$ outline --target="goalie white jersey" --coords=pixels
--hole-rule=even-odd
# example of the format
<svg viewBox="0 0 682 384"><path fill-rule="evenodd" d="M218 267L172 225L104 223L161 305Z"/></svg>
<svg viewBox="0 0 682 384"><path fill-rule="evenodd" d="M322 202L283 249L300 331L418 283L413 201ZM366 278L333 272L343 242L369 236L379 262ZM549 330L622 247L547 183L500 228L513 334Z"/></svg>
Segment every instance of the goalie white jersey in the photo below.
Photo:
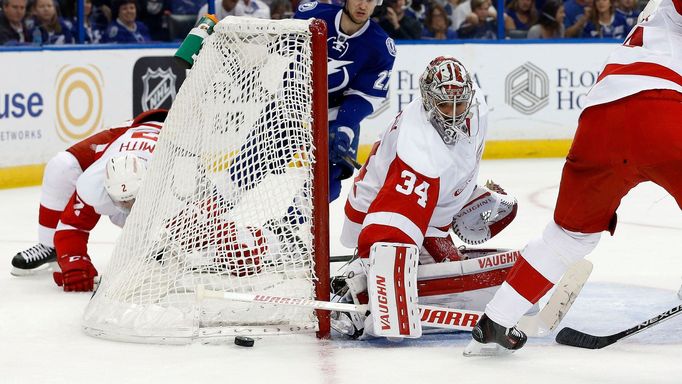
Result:
<svg viewBox="0 0 682 384"><path fill-rule="evenodd" d="M662 0L657 9L640 23L634 27L622 45L614 50L607 60L607 64L593 87L588 94L583 108L606 103L632 95L645 90L658 89L669 89L682 93L682 0Z"/></svg>
<svg viewBox="0 0 682 384"><path fill-rule="evenodd" d="M446 145L430 122L419 97L412 101L402 112L374 146L366 163L355 180L345 206L345 220L341 238L342 245L349 247L358 247L359 256L366 257L372 244L382 242L410 243L421 247L425 236L445 237L453 218L468 200L476 186L476 181L487 132L487 119L488 109L481 93L477 88L467 123L475 134L468 138L462 138L453 145Z"/></svg>

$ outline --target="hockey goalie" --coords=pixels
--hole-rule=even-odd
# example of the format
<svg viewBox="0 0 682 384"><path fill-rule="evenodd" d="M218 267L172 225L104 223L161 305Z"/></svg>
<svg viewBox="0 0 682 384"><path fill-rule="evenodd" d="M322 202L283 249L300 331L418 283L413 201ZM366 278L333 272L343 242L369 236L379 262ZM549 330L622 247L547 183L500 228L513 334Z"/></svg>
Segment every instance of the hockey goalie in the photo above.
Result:
<svg viewBox="0 0 682 384"><path fill-rule="evenodd" d="M357 313L334 313L332 325L336 330L352 337L363 335L396 338L412 338L422 336L418 303L481 311L504 279L514 262L516 252L489 255L485 252L471 253L459 250L449 236L450 229L466 244L481 244L496 235L515 218L518 202L491 181L482 186L476 183L487 130L488 110L482 94L472 81L468 71L461 62L451 57L436 57L427 67L420 79L421 96L409 104L375 144L365 165L356 178L345 205L345 219L341 239L344 246L357 248L359 259L349 265L345 273L332 284L336 301L369 304L369 314L365 316Z"/></svg>

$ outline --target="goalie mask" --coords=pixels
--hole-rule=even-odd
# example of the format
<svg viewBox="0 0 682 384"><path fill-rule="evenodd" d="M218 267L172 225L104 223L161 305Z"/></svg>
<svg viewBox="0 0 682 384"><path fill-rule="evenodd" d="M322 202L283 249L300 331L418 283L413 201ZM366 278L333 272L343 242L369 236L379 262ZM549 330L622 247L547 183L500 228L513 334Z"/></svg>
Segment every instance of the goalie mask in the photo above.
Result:
<svg viewBox="0 0 682 384"><path fill-rule="evenodd" d="M146 166L144 161L135 155L128 154L123 156L111 158L107 163L105 177L105 189L114 203L118 206L128 211L132 206L138 193L146 172Z"/></svg>
<svg viewBox="0 0 682 384"><path fill-rule="evenodd" d="M423 106L429 116L429 120L447 145L455 144L459 137L471 137L471 132L467 120L472 104L474 93L472 80L468 72L462 63L453 58L440 56L431 61L420 78L420 86Z"/></svg>

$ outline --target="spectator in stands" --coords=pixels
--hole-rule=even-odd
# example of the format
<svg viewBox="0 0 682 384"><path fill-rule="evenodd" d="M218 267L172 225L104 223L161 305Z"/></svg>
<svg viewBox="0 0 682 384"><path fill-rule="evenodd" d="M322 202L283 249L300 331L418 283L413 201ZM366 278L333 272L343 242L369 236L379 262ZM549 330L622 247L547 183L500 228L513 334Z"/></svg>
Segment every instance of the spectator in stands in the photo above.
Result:
<svg viewBox="0 0 682 384"><path fill-rule="evenodd" d="M565 30L565 36L573 38L582 36L584 27L592 16L592 7L589 6L590 0L567 0L564 2L565 16L564 22Z"/></svg>
<svg viewBox="0 0 682 384"><path fill-rule="evenodd" d="M619 0L616 7L616 12L621 14L625 18L627 27L626 35L637 23L637 21L640 11L638 7L637 0Z"/></svg>
<svg viewBox="0 0 682 384"><path fill-rule="evenodd" d="M105 26L97 23L93 14L93 7L92 0L84 0L84 43L89 44L97 44L102 42L105 30ZM77 18L74 16L72 24L73 25L72 34L74 36L74 40L78 41L78 25Z"/></svg>
<svg viewBox="0 0 682 384"><path fill-rule="evenodd" d="M215 15L218 20L221 20L228 16L243 16L245 15L243 4L241 4L239 0L214 0L215 4ZM205 4L199 11L197 15L197 21L199 21L202 17L208 13L208 4Z"/></svg>
<svg viewBox="0 0 682 384"><path fill-rule="evenodd" d="M215 0L216 19L221 20L227 16L247 16L270 19L270 8L261 0L251 0L247 3L243 0ZM198 20L206 14L208 13L208 4L206 4L199 11L197 19Z"/></svg>
<svg viewBox="0 0 682 384"><path fill-rule="evenodd" d="M448 17L450 20L449 25L451 25L452 27L453 18L455 10L458 6L460 4L460 0L446 0L444 6L444 8Z"/></svg>
<svg viewBox="0 0 682 384"><path fill-rule="evenodd" d="M167 22L165 22L164 15L171 11L169 10L172 5L171 0L138 0L138 20L146 26L150 33L150 39L154 41L165 41L169 40L169 32ZM191 14L194 15L200 6L199 3ZM192 3L192 0L186 0L185 3ZM187 6L191 8L191 4ZM201 4L205 3L204 0Z"/></svg>
<svg viewBox="0 0 682 384"><path fill-rule="evenodd" d="M25 23L26 7L27 0L4 0L2 3L2 13L0 13L0 45L9 45L26 43L30 42L29 31Z"/></svg>
<svg viewBox="0 0 682 384"><path fill-rule="evenodd" d="M113 3L114 21L108 27L105 36L105 42L112 43L143 43L150 42L151 38L147 27L144 23L137 21L137 5L136 0L117 0Z"/></svg>
<svg viewBox="0 0 682 384"><path fill-rule="evenodd" d="M244 11L246 16L265 19L270 19L270 8L264 1L260 0L240 0L240 2L244 4Z"/></svg>
<svg viewBox="0 0 682 384"><path fill-rule="evenodd" d="M203 0L170 0L170 11L172 14L185 15L193 15L198 14L202 6L206 4L207 2Z"/></svg>
<svg viewBox="0 0 682 384"><path fill-rule="evenodd" d="M32 40L34 44L52 45L73 44L75 41L72 33L73 27L70 21L65 20L59 16L57 7L54 0L36 0L32 8L32 12L34 16L35 22L31 32Z"/></svg>
<svg viewBox="0 0 682 384"><path fill-rule="evenodd" d="M111 2L110 0L93 0L93 8L92 13L93 23L100 25L107 26L113 19L112 15Z"/></svg>
<svg viewBox="0 0 682 384"><path fill-rule="evenodd" d="M535 0L512 0L508 7L505 10L507 17L505 17L506 30L515 30L528 31L532 25L536 24L538 20L538 13L535 4Z"/></svg>
<svg viewBox="0 0 682 384"><path fill-rule="evenodd" d="M625 17L621 14L615 12L614 0L592 0L593 11L592 16L586 25L583 31L583 37L588 38L608 38L623 39L628 31Z"/></svg>
<svg viewBox="0 0 682 384"><path fill-rule="evenodd" d="M288 19L292 17L293 13L291 3L291 1L287 0L273 0L270 5L270 9L271 19L275 20L284 19Z"/></svg>
<svg viewBox="0 0 682 384"><path fill-rule="evenodd" d="M422 30L422 25L413 17L405 13L405 0L384 0L385 8L385 13L379 23L380 25L390 37L396 40L412 40L421 38Z"/></svg>
<svg viewBox="0 0 682 384"><path fill-rule="evenodd" d="M489 10L491 4L491 0L470 0L472 11L465 20L457 31L458 36L461 38L488 39L497 39L497 24L495 15L491 14Z"/></svg>
<svg viewBox="0 0 682 384"><path fill-rule="evenodd" d="M450 19L448 18L444 7L439 4L434 2L431 5L426 15L422 38L425 39L446 40L457 39L457 33L449 27L450 23Z"/></svg>
<svg viewBox="0 0 682 384"><path fill-rule="evenodd" d="M546 39L563 38L565 33L564 21L565 15L563 3L559 0L547 0L539 16L538 24L533 25L528 32L527 39Z"/></svg>
<svg viewBox="0 0 682 384"><path fill-rule="evenodd" d="M424 24L428 9L430 8L431 4L425 4L425 0L407 0L407 5L405 9L405 13L413 17L423 25ZM436 3L435 1L432 3Z"/></svg>
<svg viewBox="0 0 682 384"><path fill-rule="evenodd" d="M451 29L458 30L462 25L468 16L472 13L471 0L460 1L459 5L455 9L451 18L452 22ZM488 9L488 13L491 17L496 18L497 14L496 10L491 1Z"/></svg>

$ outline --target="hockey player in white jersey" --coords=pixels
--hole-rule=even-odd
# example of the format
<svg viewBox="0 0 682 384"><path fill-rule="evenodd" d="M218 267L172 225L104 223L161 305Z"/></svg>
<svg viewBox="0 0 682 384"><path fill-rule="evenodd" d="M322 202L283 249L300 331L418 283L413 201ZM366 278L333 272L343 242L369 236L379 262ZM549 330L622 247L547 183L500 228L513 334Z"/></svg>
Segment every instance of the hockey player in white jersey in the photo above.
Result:
<svg viewBox="0 0 682 384"><path fill-rule="evenodd" d="M652 181L668 191L682 209L682 0L653 0L642 13L641 22L634 27L622 45L612 52L596 83L586 96L575 137L565 163L553 218L541 235L530 241L504 283L486 307L485 312L472 332L473 339L464 351L465 355L501 354L523 347L525 336L514 327L526 311L551 289L568 269L595 249L603 231L615 232L617 221L616 211L622 198L640 182Z"/></svg>
<svg viewBox="0 0 682 384"><path fill-rule="evenodd" d="M97 273L88 256L87 247L89 232L97 223L101 215L108 216L115 225L123 226L144 176L147 162L152 156L160 130L167 113L164 109L145 112L131 121L92 136L57 154L47 165L43 181L39 217L39 244L17 254L12 261L12 274L18 276L27 275L57 261L62 271L54 273L55 281L67 291L92 290L94 277Z"/></svg>
<svg viewBox="0 0 682 384"><path fill-rule="evenodd" d="M467 69L457 59L440 56L431 61L420 79L421 96L412 101L399 115L374 146L366 163L355 180L345 206L345 219L341 239L343 246L357 247L359 261L351 264L343 282L347 287L340 300L369 301L370 314L366 319L356 314L335 314L333 323L338 331L357 337L363 327L365 335L393 337L420 337L421 331L416 302L443 305L465 309L481 310L503 280L515 260L514 256L481 263L479 269L463 271L462 260L467 257L461 254L448 235L450 227L467 243L478 244L492 237L513 220L517 207L516 200L491 183L486 187L477 185L478 172L486 138L488 110L482 94L475 86Z"/></svg>

